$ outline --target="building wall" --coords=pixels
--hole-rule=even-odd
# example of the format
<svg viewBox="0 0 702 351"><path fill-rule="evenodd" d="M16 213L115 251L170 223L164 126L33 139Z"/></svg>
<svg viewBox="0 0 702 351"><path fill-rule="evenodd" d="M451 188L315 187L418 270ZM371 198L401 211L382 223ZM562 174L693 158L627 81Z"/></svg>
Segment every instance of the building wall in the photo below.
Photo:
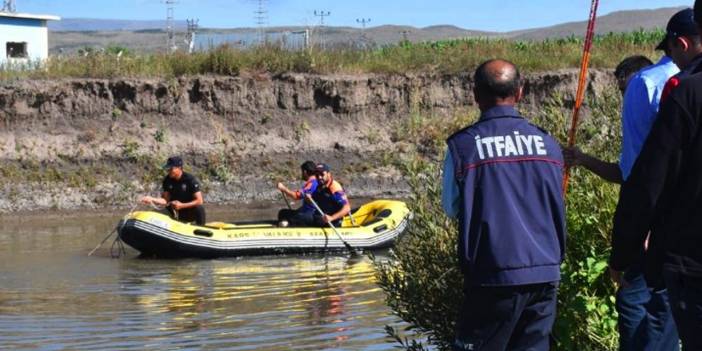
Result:
<svg viewBox="0 0 702 351"><path fill-rule="evenodd" d="M48 56L48 30L45 20L16 18L0 16L0 64L4 64L8 63L6 48L8 42L26 42L27 46L28 60L35 62L45 60Z"/></svg>

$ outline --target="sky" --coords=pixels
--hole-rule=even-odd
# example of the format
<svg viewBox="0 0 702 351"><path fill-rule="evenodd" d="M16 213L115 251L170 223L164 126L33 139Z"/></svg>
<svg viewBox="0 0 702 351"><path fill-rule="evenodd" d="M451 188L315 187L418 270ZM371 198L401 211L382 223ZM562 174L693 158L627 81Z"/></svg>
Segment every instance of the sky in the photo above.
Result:
<svg viewBox="0 0 702 351"><path fill-rule="evenodd" d="M500 32L547 26L567 22L587 20L592 0L406 0L353 0L349 1L311 0L264 0L268 26L307 26L319 24L320 19L313 11L331 13L324 20L327 26L359 26L358 19L370 19L369 27L390 24L420 27L443 24L447 24L469 29ZM166 18L166 6L163 0L15 0L18 12L56 15L66 18L90 18L144 20L157 20ZM258 8L258 0L178 0L175 9L175 20L198 19L201 27L213 28L256 27L254 11ZM641 9L652 9L665 7L692 6L695 1L657 0L600 0L598 16L620 10Z"/></svg>

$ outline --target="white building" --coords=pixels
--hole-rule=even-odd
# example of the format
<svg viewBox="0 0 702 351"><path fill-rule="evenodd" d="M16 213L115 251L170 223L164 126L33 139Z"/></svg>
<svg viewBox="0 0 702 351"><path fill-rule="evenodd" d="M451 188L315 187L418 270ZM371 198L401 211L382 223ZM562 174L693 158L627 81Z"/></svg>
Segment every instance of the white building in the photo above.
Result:
<svg viewBox="0 0 702 351"><path fill-rule="evenodd" d="M13 65L20 65L32 62L40 62L48 58L48 34L47 21L52 20L61 20L57 16L16 13L0 12L0 66Z"/></svg>

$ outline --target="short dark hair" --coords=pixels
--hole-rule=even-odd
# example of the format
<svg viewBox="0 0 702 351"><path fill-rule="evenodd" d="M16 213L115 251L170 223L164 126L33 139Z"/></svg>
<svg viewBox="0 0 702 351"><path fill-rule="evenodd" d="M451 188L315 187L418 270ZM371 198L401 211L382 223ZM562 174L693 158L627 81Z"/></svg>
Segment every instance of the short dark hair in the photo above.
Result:
<svg viewBox="0 0 702 351"><path fill-rule="evenodd" d="M301 168L301 170L311 174L316 172L316 169L317 165L315 162L311 161L306 161L300 166Z"/></svg>
<svg viewBox="0 0 702 351"><path fill-rule="evenodd" d="M649 66L653 64L651 60L646 57L642 55L633 55L635 56L630 56L624 59L617 65L615 69L614 74L617 80L623 81L629 79L627 78L644 68Z"/></svg>
<svg viewBox="0 0 702 351"><path fill-rule="evenodd" d="M502 98L507 98L512 96L516 96L521 85L521 79L519 71L514 63L504 60L492 59L482 63L476 70L474 76L475 89L486 96L492 96ZM503 79L488 71L487 66L496 61L502 61L512 66L514 70L514 74Z"/></svg>
<svg viewBox="0 0 702 351"><path fill-rule="evenodd" d="M694 4L693 12L694 14L694 20L697 24L698 26L702 26L702 0L696 0Z"/></svg>

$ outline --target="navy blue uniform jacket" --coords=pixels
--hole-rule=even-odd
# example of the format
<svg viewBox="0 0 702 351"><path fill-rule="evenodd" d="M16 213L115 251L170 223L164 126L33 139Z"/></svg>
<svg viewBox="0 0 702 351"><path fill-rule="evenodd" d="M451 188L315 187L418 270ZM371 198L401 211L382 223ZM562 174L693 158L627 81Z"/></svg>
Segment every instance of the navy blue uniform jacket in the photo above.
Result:
<svg viewBox="0 0 702 351"><path fill-rule="evenodd" d="M447 141L454 162L455 176L461 192L462 204L458 218L460 232L458 250L459 260L464 273L466 286L508 286L560 281L560 264L563 260L566 231L562 190L563 168L563 159L560 147L556 141L544 131L526 121L513 107L497 106L484 112L478 122L452 135Z"/></svg>

